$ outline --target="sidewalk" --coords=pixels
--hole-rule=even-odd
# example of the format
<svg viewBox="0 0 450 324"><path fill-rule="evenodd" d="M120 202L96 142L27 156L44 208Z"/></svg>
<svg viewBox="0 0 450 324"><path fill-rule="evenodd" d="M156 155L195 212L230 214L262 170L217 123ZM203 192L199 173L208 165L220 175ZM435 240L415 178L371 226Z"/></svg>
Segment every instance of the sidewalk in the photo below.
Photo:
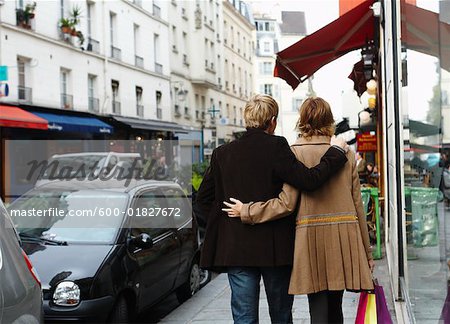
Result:
<svg viewBox="0 0 450 324"><path fill-rule="evenodd" d="M181 305L161 320L161 323L171 323L175 324L188 323L211 323L218 324L233 323L230 307L230 297L231 293L229 288L227 276L225 274L221 274L213 280L189 300ZM343 304L343 308L345 323L354 323L359 299L359 294L345 292ZM294 323L300 323L304 324L309 323L309 316L308 305L306 296L296 296L294 301L293 312ZM384 288L386 296L392 314L394 314L392 299L390 295L390 289L384 279L388 278L387 273L387 268L385 263L385 259L376 261L376 268L375 275ZM261 286L260 309L260 323L270 323L270 319L268 309L264 288Z"/></svg>

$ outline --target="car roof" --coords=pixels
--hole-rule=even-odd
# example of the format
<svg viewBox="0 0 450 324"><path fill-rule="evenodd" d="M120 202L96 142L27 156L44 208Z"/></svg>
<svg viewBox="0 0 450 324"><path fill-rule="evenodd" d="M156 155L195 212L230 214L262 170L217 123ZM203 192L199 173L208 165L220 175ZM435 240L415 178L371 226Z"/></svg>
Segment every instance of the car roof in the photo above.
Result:
<svg viewBox="0 0 450 324"><path fill-rule="evenodd" d="M129 179L121 180L114 179L104 180L97 179L95 180L77 180L73 179L71 180L56 180L41 185L33 190L68 190L72 191L77 190L101 190L127 193L129 191L141 189L146 187L151 188L171 188L182 189L177 183L170 181L144 180Z"/></svg>
<svg viewBox="0 0 450 324"><path fill-rule="evenodd" d="M78 153L57 154L52 155L52 158L71 157L95 156L108 156L109 154L113 155L131 157L140 157L140 153L128 153L108 152L82 152Z"/></svg>

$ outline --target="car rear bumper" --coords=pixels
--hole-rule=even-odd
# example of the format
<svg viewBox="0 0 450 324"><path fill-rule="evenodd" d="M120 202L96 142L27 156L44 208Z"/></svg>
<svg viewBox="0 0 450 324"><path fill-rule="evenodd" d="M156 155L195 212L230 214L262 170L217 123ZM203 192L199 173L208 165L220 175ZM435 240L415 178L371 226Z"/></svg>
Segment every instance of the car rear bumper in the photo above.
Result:
<svg viewBox="0 0 450 324"><path fill-rule="evenodd" d="M111 296L107 296L95 299L81 301L80 304L74 307L66 307L51 305L48 300L44 300L44 306L45 322L105 322L114 304L114 298Z"/></svg>

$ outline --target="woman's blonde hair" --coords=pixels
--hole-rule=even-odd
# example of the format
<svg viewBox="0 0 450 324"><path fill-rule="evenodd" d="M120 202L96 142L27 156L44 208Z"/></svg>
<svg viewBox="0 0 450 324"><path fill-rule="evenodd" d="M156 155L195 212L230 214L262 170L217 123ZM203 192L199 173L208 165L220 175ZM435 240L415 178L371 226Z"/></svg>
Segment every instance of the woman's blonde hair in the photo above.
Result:
<svg viewBox="0 0 450 324"><path fill-rule="evenodd" d="M316 135L333 136L335 131L335 123L329 103L320 97L312 97L306 99L302 104L299 110L300 115L296 125L296 128L302 137L310 137Z"/></svg>
<svg viewBox="0 0 450 324"><path fill-rule="evenodd" d="M267 95L257 94L252 97L247 103L244 109L244 114L245 126L248 128L257 128L266 130L270 126L270 122L274 117L277 118L279 109L277 103L271 96Z"/></svg>

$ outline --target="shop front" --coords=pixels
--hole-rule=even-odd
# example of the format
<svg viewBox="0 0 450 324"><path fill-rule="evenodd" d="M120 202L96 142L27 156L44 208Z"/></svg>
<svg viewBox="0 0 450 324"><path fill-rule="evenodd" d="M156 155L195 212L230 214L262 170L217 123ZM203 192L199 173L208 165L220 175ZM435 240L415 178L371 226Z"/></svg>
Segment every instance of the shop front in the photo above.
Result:
<svg viewBox="0 0 450 324"><path fill-rule="evenodd" d="M450 215L448 190L449 158L448 141L450 129L444 126L450 119L448 97L450 90L450 2L433 0L418 1L383 1L384 19L381 25L382 41L381 55L383 59L383 93L385 144L385 180L387 191L385 208L386 222L386 245L393 292L399 304L397 317L406 323L425 323L450 322L449 270L450 264Z"/></svg>

